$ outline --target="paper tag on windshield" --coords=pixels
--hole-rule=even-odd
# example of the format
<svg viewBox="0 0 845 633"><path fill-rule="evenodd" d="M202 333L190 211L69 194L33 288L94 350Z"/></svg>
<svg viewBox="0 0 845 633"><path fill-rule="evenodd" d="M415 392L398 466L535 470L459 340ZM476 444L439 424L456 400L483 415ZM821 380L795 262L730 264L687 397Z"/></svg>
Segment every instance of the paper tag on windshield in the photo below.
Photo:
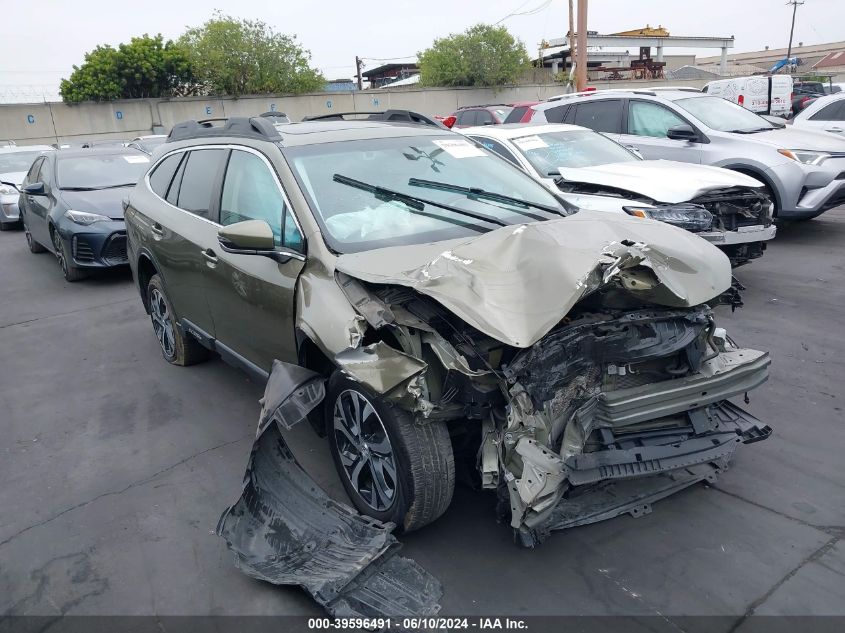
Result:
<svg viewBox="0 0 845 633"><path fill-rule="evenodd" d="M149 158L145 156L127 155L123 157L127 162L132 163L145 163L149 162Z"/></svg>
<svg viewBox="0 0 845 633"><path fill-rule="evenodd" d="M460 139L451 139L447 140L433 140L433 143L445 151L450 155L456 158L463 158L485 156L485 154L480 148L466 140Z"/></svg>
<svg viewBox="0 0 845 633"><path fill-rule="evenodd" d="M536 135L513 139L514 144L524 151L548 147L547 143L538 136Z"/></svg>

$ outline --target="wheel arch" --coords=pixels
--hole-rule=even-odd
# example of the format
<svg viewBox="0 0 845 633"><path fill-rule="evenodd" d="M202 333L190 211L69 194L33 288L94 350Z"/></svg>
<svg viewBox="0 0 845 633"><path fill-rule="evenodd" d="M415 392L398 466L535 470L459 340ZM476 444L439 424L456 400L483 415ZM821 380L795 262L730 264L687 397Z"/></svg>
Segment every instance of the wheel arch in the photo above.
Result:
<svg viewBox="0 0 845 633"><path fill-rule="evenodd" d="M746 164L728 164L719 166L743 174L759 180L765 184L774 197L775 207L775 217L778 211L782 206L782 199L779 191L770 177L766 175L764 171L757 167Z"/></svg>

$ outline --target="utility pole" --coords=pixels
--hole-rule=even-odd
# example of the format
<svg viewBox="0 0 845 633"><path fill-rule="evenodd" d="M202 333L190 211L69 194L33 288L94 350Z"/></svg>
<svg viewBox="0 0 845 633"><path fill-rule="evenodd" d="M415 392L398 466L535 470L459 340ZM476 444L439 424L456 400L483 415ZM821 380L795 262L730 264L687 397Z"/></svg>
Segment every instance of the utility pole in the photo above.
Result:
<svg viewBox="0 0 845 633"><path fill-rule="evenodd" d="M356 64L357 84L359 91L364 89L363 88L362 70L363 62L357 55L355 59Z"/></svg>
<svg viewBox="0 0 845 633"><path fill-rule="evenodd" d="M578 0L577 31L577 53L576 72L575 76L576 80L576 91L581 92L586 88L587 78L587 0Z"/></svg>
<svg viewBox="0 0 845 633"><path fill-rule="evenodd" d="M575 28L574 23L575 19L574 4L574 0L568 0L569 14L569 49L570 67L571 71L574 71L575 57ZM570 79L572 76L572 72L570 72Z"/></svg>
<svg viewBox="0 0 845 633"><path fill-rule="evenodd" d="M805 3L803 1L795 0L788 0L787 5L793 5L793 10L789 41L788 50L786 58L789 60L791 56L791 52L792 46L794 29L797 7L798 5L802 5Z"/></svg>

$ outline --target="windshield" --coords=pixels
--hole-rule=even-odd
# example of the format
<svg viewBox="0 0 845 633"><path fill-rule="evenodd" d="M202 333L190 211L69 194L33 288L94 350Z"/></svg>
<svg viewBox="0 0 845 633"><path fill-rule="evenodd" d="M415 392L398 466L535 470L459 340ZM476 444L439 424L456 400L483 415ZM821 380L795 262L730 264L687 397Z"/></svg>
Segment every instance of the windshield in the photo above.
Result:
<svg viewBox="0 0 845 633"><path fill-rule="evenodd" d="M680 99L673 102L688 112L712 129L716 131L745 133L776 128L764 119L740 106L719 97L697 97Z"/></svg>
<svg viewBox="0 0 845 633"><path fill-rule="evenodd" d="M62 189L98 189L134 185L145 172L149 165L149 159L146 155L120 153L122 154L98 154L89 156L59 157L57 163L57 184Z"/></svg>
<svg viewBox="0 0 845 633"><path fill-rule="evenodd" d="M560 200L520 170L467 140L453 136L421 136L372 139L340 143L329 143L283 150L303 191L307 196L329 246L338 253L356 252L388 246L423 243L476 235L509 224L556 218L567 213ZM475 196L467 187L480 192Z"/></svg>
<svg viewBox="0 0 845 633"><path fill-rule="evenodd" d="M590 167L612 163L636 161L641 160L617 143L598 133L588 130L578 130L574 131L561 131L541 133L512 139L514 145L541 175L559 176L558 167L578 168L583 167Z"/></svg>
<svg viewBox="0 0 845 633"><path fill-rule="evenodd" d="M35 159L40 155L40 151L32 152L13 152L0 154L0 173L24 172L28 171Z"/></svg>

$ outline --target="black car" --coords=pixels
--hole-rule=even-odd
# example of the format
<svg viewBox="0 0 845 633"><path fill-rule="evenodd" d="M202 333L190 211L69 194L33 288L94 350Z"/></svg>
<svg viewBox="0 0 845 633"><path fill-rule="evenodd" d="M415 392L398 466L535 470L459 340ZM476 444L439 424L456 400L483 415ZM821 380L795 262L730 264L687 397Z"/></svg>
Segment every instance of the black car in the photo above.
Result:
<svg viewBox="0 0 845 633"><path fill-rule="evenodd" d="M67 281L76 281L85 277L88 271L127 264L125 227L122 201L149 166L149 157L134 149L118 147L73 149L47 153L35 160L23 181L19 205L26 238L31 252L38 253L47 250L55 254Z"/></svg>

